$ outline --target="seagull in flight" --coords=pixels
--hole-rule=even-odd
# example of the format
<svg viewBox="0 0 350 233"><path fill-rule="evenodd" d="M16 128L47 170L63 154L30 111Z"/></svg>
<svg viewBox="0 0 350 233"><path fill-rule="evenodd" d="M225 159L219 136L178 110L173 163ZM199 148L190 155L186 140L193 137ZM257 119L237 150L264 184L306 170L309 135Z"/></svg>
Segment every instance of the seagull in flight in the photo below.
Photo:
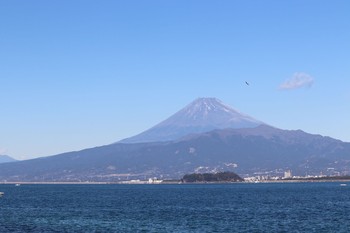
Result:
<svg viewBox="0 0 350 233"><path fill-rule="evenodd" d="M250 86L248 85L251 85L246 81L245 80L246 85Z"/></svg>

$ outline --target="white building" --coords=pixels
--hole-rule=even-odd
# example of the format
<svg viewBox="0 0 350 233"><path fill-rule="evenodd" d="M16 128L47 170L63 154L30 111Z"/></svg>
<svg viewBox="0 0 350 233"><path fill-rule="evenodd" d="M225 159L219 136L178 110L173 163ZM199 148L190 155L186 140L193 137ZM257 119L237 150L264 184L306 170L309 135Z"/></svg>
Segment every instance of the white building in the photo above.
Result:
<svg viewBox="0 0 350 233"><path fill-rule="evenodd" d="M283 178L285 179L292 178L292 174L291 170L288 170L284 172L284 177Z"/></svg>

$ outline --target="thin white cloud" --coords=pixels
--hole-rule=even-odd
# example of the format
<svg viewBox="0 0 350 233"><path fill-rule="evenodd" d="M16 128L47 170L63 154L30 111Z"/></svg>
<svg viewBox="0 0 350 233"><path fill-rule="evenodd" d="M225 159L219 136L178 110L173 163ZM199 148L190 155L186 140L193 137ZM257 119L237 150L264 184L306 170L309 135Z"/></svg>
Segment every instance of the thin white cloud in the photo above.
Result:
<svg viewBox="0 0 350 233"><path fill-rule="evenodd" d="M296 89L304 87L310 88L314 82L314 78L310 75L302 72L296 72L298 73L294 73L292 77L287 80L279 86L279 89L285 90L292 89Z"/></svg>

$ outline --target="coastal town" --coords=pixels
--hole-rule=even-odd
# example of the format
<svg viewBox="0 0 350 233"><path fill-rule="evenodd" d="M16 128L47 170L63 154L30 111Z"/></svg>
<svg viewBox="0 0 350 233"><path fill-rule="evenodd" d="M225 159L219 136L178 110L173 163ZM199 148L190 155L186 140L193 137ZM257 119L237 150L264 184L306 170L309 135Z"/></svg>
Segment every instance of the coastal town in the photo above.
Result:
<svg viewBox="0 0 350 233"><path fill-rule="evenodd" d="M345 176L337 175L315 175L297 176L293 175L291 170L286 170L283 174L283 176L273 176L261 174L257 174L253 176L245 177L240 180L202 181L194 181L190 182L183 179L177 180L163 180L156 177L145 180L136 179L117 182L117 183L122 184L171 184L194 183L233 183L237 182L244 183L273 183L280 182L278 183L285 182L325 182L350 181L350 176L344 175ZM226 173L232 173L231 171ZM219 172L215 174L220 174Z"/></svg>

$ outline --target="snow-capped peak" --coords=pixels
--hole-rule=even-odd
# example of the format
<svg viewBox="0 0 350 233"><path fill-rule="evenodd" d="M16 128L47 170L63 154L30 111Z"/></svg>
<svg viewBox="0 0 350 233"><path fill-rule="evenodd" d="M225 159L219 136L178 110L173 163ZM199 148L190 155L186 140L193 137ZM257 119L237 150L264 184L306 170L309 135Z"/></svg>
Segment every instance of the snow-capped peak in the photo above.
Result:
<svg viewBox="0 0 350 233"><path fill-rule="evenodd" d="M164 121L144 132L134 137L123 140L122 142L142 142L161 141L174 140L179 138L188 134L199 133L216 129L233 128L250 128L255 127L264 123L253 118L234 109L215 98L198 98L188 105Z"/></svg>

